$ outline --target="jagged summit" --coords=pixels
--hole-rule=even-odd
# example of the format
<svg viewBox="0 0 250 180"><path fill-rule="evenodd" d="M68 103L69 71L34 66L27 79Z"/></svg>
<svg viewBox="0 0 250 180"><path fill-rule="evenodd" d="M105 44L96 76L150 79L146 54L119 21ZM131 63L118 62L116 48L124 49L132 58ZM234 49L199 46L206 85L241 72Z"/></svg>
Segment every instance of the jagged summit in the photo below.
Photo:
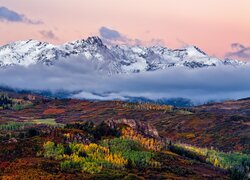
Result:
<svg viewBox="0 0 250 180"><path fill-rule="evenodd" d="M98 36L94 36L86 39L78 40L59 45L53 45L46 42L41 42L36 40L18 41L5 45L0 47L0 67L4 67L16 65L27 66L34 64L40 64L52 65L63 58L80 57L85 61L90 61L97 65L98 70L111 74L124 73L132 73L137 72L152 71L160 69L165 69L172 67L181 66L191 68L199 68L213 66L230 65L235 66L246 64L240 61L227 59L221 60L208 55L196 46L189 46L184 48L172 50L166 47L156 46L151 47L133 46L122 45L106 46Z"/></svg>
<svg viewBox="0 0 250 180"><path fill-rule="evenodd" d="M92 36L94 37L88 37L86 41L87 43L92 44L96 44L100 46L103 46L104 45L101 39L97 36Z"/></svg>

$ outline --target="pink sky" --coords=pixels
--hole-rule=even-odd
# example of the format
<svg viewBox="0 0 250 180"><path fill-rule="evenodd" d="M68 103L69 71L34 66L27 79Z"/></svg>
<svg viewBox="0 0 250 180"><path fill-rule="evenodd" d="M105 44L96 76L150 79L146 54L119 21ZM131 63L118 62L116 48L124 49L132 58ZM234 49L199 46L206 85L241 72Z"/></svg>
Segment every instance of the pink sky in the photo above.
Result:
<svg viewBox="0 0 250 180"><path fill-rule="evenodd" d="M28 18L34 20L42 20L44 24L34 25L24 23L0 22L0 45L13 41L27 39L36 39L57 44L94 35L98 35L99 28L103 26L116 30L132 39L140 39L145 42L154 39L160 39L164 41L166 46L172 48L177 48L182 46L184 42L191 45L196 45L209 54L223 57L226 52L231 51L230 45L235 42L240 43L248 47L250 46L250 0L151 0L29 0L0 0L0 5L24 15ZM55 34L57 38L51 39L42 36L41 31L51 31Z"/></svg>

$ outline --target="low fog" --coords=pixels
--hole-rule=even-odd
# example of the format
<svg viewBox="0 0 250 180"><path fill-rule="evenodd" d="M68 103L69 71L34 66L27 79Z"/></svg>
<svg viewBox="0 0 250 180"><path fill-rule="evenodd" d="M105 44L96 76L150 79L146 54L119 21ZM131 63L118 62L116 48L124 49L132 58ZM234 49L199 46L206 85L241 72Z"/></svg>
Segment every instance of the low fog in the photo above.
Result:
<svg viewBox="0 0 250 180"><path fill-rule="evenodd" d="M109 75L97 71L98 68L90 61L85 61L81 58L58 60L55 65L49 66L38 64L27 67L17 66L8 67L0 70L0 85L12 88L26 90L48 90L54 93L61 90L71 93L70 97L103 100L107 100L118 99L125 100L127 96L136 97L143 97L151 99L170 98L182 97L190 99L197 103L213 100L220 100L246 98L250 96L250 66L231 67L233 66L214 67L195 69L190 69L182 67L174 67L163 70L130 74Z"/></svg>

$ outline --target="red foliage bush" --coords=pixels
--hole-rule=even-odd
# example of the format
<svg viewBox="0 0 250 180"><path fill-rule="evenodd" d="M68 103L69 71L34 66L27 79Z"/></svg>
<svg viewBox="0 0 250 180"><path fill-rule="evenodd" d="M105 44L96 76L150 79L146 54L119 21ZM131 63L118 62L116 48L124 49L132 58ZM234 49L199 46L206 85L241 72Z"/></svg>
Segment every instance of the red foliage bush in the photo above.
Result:
<svg viewBox="0 0 250 180"><path fill-rule="evenodd" d="M46 109L43 113L43 115L54 115L61 114L65 113L65 109L49 108L51 109Z"/></svg>

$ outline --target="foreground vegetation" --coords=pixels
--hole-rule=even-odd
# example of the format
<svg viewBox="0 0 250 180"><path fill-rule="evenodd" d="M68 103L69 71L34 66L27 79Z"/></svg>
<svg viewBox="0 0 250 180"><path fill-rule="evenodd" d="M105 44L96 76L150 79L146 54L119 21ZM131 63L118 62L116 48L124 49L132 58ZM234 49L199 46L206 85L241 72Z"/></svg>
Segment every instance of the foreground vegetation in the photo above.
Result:
<svg viewBox="0 0 250 180"><path fill-rule="evenodd" d="M237 179L241 180L248 179L249 169L249 162L248 145L249 133L248 117L243 115L239 119L226 115L217 115L200 112L196 112L191 109L181 109L170 106L163 106L152 104L145 104L127 103L118 101L112 102L93 102L77 100L68 100L37 98L32 96L28 97L15 95L14 97L2 96L0 103L0 179L124 179ZM208 149L197 148L200 147L216 147ZM15 104L21 107L14 108Z"/></svg>
<svg viewBox="0 0 250 180"><path fill-rule="evenodd" d="M200 148L184 144L174 144L169 147L173 152L186 156L190 158L196 159L201 161L205 161L212 164L213 166L228 170L229 170L233 179L248 179L249 177L248 178L250 171L250 154L245 154L237 152L232 152L226 153L218 151L205 148Z"/></svg>
<svg viewBox="0 0 250 180"><path fill-rule="evenodd" d="M65 125L56 122L54 119L37 119L35 120L28 121L22 122L9 122L2 124L0 124L0 130L5 131L12 131L24 129L24 128L29 127L36 125L40 125L41 124L51 126L59 127L63 127Z"/></svg>
<svg viewBox="0 0 250 180"><path fill-rule="evenodd" d="M2 124L0 126L0 130L3 131L11 131L23 129L26 127L33 125L33 123L29 122L8 122L10 123Z"/></svg>
<svg viewBox="0 0 250 180"><path fill-rule="evenodd" d="M116 168L120 169L127 168L144 168L149 166L158 165L158 163L153 160L154 153L143 150L141 146L136 142L132 140L126 139L117 138L115 139L102 141L100 145L93 143L88 145L75 143L70 143L69 145L57 144L49 141L44 144L44 149L43 156L49 158L53 158L61 161L60 166L62 170L71 172L76 171L86 172L92 174L101 172L103 168Z"/></svg>
<svg viewBox="0 0 250 180"><path fill-rule="evenodd" d="M76 172L80 173L96 175L103 172L120 171L155 169L161 170L165 168L161 158L159 160L159 155L168 150L173 153L180 155L199 162L211 164L215 167L221 168L226 170L229 172L232 179L247 179L248 177L250 161L250 155L237 152L226 153L218 151L212 149L200 148L184 144L174 144L173 142L158 140L152 137L148 137L140 133L134 129L125 125L115 127L112 128L105 123L104 122L98 125L89 122L81 124L76 123L65 125L59 124L53 119L39 119L28 122L12 122L0 125L0 129L3 132L15 132L27 129L28 135L24 135L23 137L30 138L36 136L41 136L48 135L48 131L41 129L41 131L37 130L35 126L44 125L53 129L49 130L56 138L60 137L61 141L60 143L51 140L44 142L42 149L36 153L38 157L42 157L54 160L59 162L60 171L67 173L72 173ZM81 137L90 138L90 140L79 143L76 137ZM175 170L173 172L183 173L185 174L190 172ZM21 137L14 134L11 137ZM84 134L79 136L79 132Z"/></svg>
<svg viewBox="0 0 250 180"><path fill-rule="evenodd" d="M89 132L96 136L96 129L102 129L97 136L94 137L98 139L97 143L83 144L76 143L64 144L58 144L49 141L44 144L44 150L41 154L45 157L54 159L60 161L61 170L68 172L73 172L75 171L93 174L99 173L105 169L138 169L157 168L161 169L162 163L155 158L159 152L169 149L172 152L188 158L202 162L211 164L216 167L228 170L232 179L248 179L250 155L237 152L224 153L219 151L196 147L183 144L173 144L173 141L169 144L165 144L153 138L145 137L141 134L138 133L131 128L125 126L117 130L112 129L103 123L98 126L94 126L93 124L86 123L84 124L73 124L65 126L68 128L79 128ZM106 138L110 136L114 138Z"/></svg>

